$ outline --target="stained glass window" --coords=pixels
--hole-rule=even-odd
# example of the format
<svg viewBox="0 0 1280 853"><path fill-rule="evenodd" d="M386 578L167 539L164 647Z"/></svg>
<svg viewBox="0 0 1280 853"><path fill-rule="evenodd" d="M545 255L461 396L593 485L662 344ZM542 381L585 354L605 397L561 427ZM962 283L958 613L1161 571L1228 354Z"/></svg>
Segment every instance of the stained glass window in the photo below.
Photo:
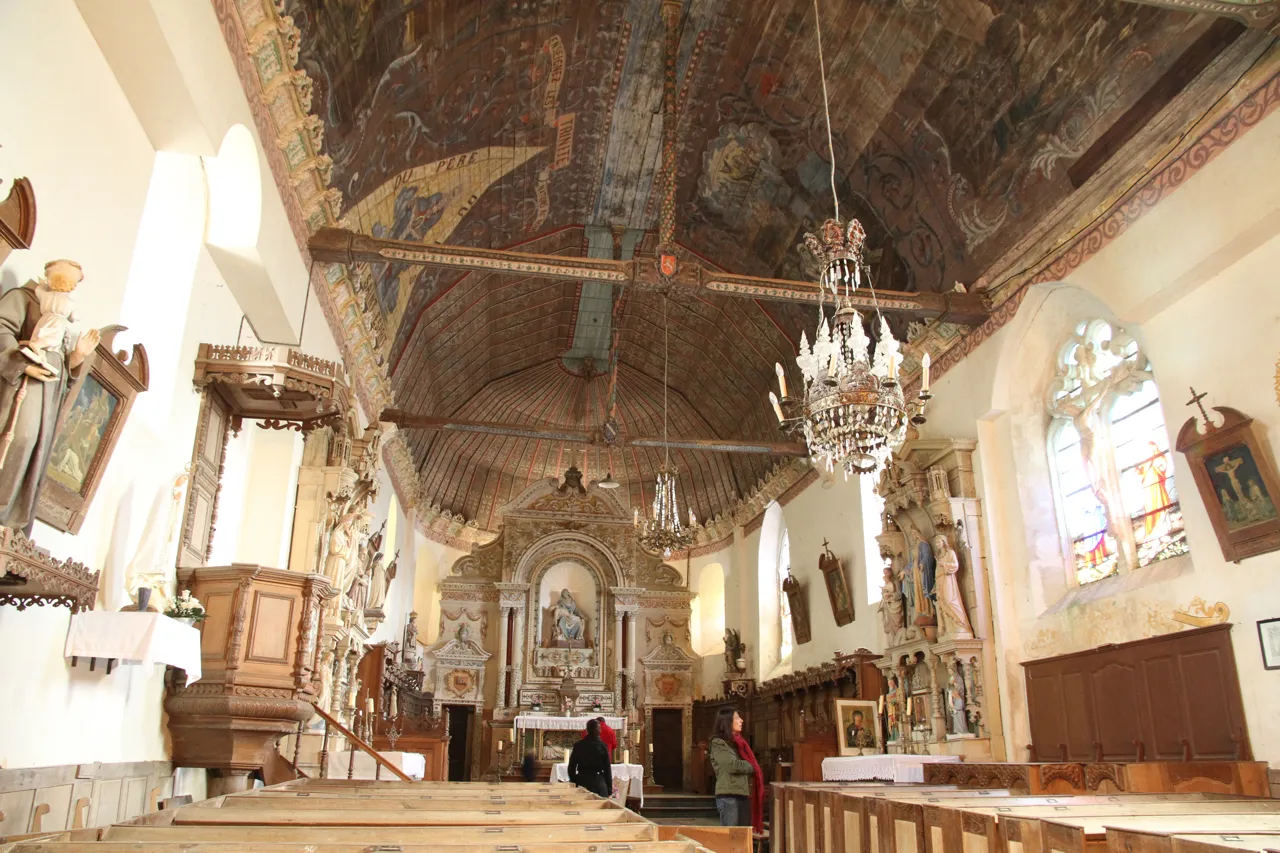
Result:
<svg viewBox="0 0 1280 853"><path fill-rule="evenodd" d="M777 579L779 600L780 625L780 660L785 661L791 657L794 644L794 638L791 611L789 598L780 584L790 575L790 564L789 537L785 528L780 538L778 564L778 575Z"/></svg>
<svg viewBox="0 0 1280 853"><path fill-rule="evenodd" d="M1050 399L1050 412L1055 416L1050 431L1050 449L1056 477L1056 500L1069 541L1076 581L1082 584L1101 579L1123 569L1138 568L1188 551L1174 480L1169 441L1150 365L1134 340L1101 320L1080 325L1062 349Z"/></svg>

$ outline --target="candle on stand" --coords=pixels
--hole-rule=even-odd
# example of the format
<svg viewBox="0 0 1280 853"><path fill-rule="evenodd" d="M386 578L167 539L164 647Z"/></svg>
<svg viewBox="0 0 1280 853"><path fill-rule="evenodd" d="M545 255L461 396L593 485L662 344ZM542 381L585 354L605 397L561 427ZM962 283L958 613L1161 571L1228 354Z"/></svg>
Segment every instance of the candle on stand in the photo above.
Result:
<svg viewBox="0 0 1280 853"><path fill-rule="evenodd" d="M622 764L626 765L630 763L629 758L629 750L623 748L622 755Z"/></svg>
<svg viewBox="0 0 1280 853"><path fill-rule="evenodd" d="M501 736L499 736L497 743L497 750L500 755L504 751L505 739Z"/></svg>
<svg viewBox="0 0 1280 853"><path fill-rule="evenodd" d="M390 699L390 715L393 719L398 716L398 689L393 688Z"/></svg>
<svg viewBox="0 0 1280 853"><path fill-rule="evenodd" d="M885 705L884 700L884 696L883 694L879 697L878 704L878 713L883 714Z"/></svg>
<svg viewBox="0 0 1280 853"><path fill-rule="evenodd" d="M653 745L650 741L647 745L647 749L649 754L652 755L653 753Z"/></svg>
<svg viewBox="0 0 1280 853"><path fill-rule="evenodd" d="M907 700L906 711L907 715L911 717L913 710L913 697L908 696Z"/></svg>
<svg viewBox="0 0 1280 853"><path fill-rule="evenodd" d="M371 695L366 697L366 702L365 709L366 713L370 715L374 713L374 700Z"/></svg>
<svg viewBox="0 0 1280 853"><path fill-rule="evenodd" d="M930 373L931 359L930 355L927 351L923 353L921 360L922 375L921 384L921 392L928 392L930 387Z"/></svg>

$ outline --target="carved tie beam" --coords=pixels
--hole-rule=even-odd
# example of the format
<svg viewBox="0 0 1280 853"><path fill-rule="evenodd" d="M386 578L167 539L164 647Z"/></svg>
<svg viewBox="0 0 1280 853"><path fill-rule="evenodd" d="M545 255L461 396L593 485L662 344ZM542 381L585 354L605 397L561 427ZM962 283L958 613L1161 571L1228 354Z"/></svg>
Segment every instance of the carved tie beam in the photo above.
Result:
<svg viewBox="0 0 1280 853"><path fill-rule="evenodd" d="M714 271L695 263L683 262L674 277L662 277L653 258L625 260L564 257L502 250L379 239L337 228L321 228L311 237L308 246L313 261L344 264L397 262L416 265L580 281L597 281L632 285L644 289L661 289L671 286L741 298L818 304L823 292L819 283L745 276ZM850 298L855 309L871 310L878 306L881 311L965 325L979 325L991 316L986 297L979 293L919 293L877 290L874 304L869 292L857 291Z"/></svg>
<svg viewBox="0 0 1280 853"><path fill-rule="evenodd" d="M389 408L383 410L379 421L395 424L404 429L432 430L483 434L541 440L588 444L605 443L599 432L565 429L542 429L507 423L463 420L412 414L399 409ZM664 442L662 438L642 436L632 438L620 437L610 446L657 447L699 452L750 453L792 457L809 456L805 443L682 438L669 438Z"/></svg>

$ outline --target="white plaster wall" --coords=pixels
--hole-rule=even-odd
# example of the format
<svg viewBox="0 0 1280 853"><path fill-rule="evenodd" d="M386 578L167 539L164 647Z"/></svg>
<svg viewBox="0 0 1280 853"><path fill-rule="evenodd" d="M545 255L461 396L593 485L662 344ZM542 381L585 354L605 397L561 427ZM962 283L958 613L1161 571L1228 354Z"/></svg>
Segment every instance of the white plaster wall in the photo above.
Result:
<svg viewBox="0 0 1280 853"><path fill-rule="evenodd" d="M440 635L440 617L441 597L437 584L451 576L452 567L456 560L469 553L431 540L415 530L413 536L416 556L413 607L418 613L419 637L423 643L429 645L436 642Z"/></svg>
<svg viewBox="0 0 1280 853"><path fill-rule="evenodd" d="M152 385L132 411L79 535L72 537L37 523L34 539L58 557L74 557L101 571L99 608L117 609L127 603L126 569L134 556L163 542L169 486L189 458L199 400L191 388L191 371L198 343L237 343L243 310L200 241L204 201L201 163L196 153L156 153L73 0L43 0L39 3L0 3L0 76L23 83L0 88L0 113L14 119L0 126L0 178L30 177L36 191L39 217L33 249L13 254L0 269L0 283L11 288L40 273L47 259L69 256L84 265L87 280L77 293L79 313L87 326L122 323L132 328L117 338L117 346L142 341L152 356ZM78 763L158 760L168 758L161 708L163 671L121 667L111 674L68 666L62 655L69 615L65 609L0 607L0 681L8 690L0 725L0 765L12 768ZM226 554L282 566L288 531L296 435L258 433L241 437L260 452L247 454L239 488L227 489L217 531L233 546ZM312 304L302 348L332 358L338 350L317 307ZM237 81L224 75L201 78L202 90L218 88L223 107L239 98L239 115L247 121L249 111ZM215 22L210 51L230 63ZM182 62L201 77L190 54ZM301 293L306 274L294 277Z"/></svg>

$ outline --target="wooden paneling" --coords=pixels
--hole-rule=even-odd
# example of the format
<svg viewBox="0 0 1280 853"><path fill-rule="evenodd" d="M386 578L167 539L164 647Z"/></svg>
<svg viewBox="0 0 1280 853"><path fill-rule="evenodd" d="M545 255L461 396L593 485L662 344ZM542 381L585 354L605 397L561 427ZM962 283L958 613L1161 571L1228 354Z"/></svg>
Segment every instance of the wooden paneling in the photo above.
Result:
<svg viewBox="0 0 1280 853"><path fill-rule="evenodd" d="M1070 761L1091 761L1100 758L1107 761L1135 761L1141 748L1146 759L1220 761L1249 758L1250 752L1230 634L1231 625L1220 625L1079 653L1025 663L1032 740L1037 757Z"/></svg>
<svg viewBox="0 0 1280 853"><path fill-rule="evenodd" d="M294 597L260 592L255 595L247 660L269 663L289 663L289 641L293 624Z"/></svg>

